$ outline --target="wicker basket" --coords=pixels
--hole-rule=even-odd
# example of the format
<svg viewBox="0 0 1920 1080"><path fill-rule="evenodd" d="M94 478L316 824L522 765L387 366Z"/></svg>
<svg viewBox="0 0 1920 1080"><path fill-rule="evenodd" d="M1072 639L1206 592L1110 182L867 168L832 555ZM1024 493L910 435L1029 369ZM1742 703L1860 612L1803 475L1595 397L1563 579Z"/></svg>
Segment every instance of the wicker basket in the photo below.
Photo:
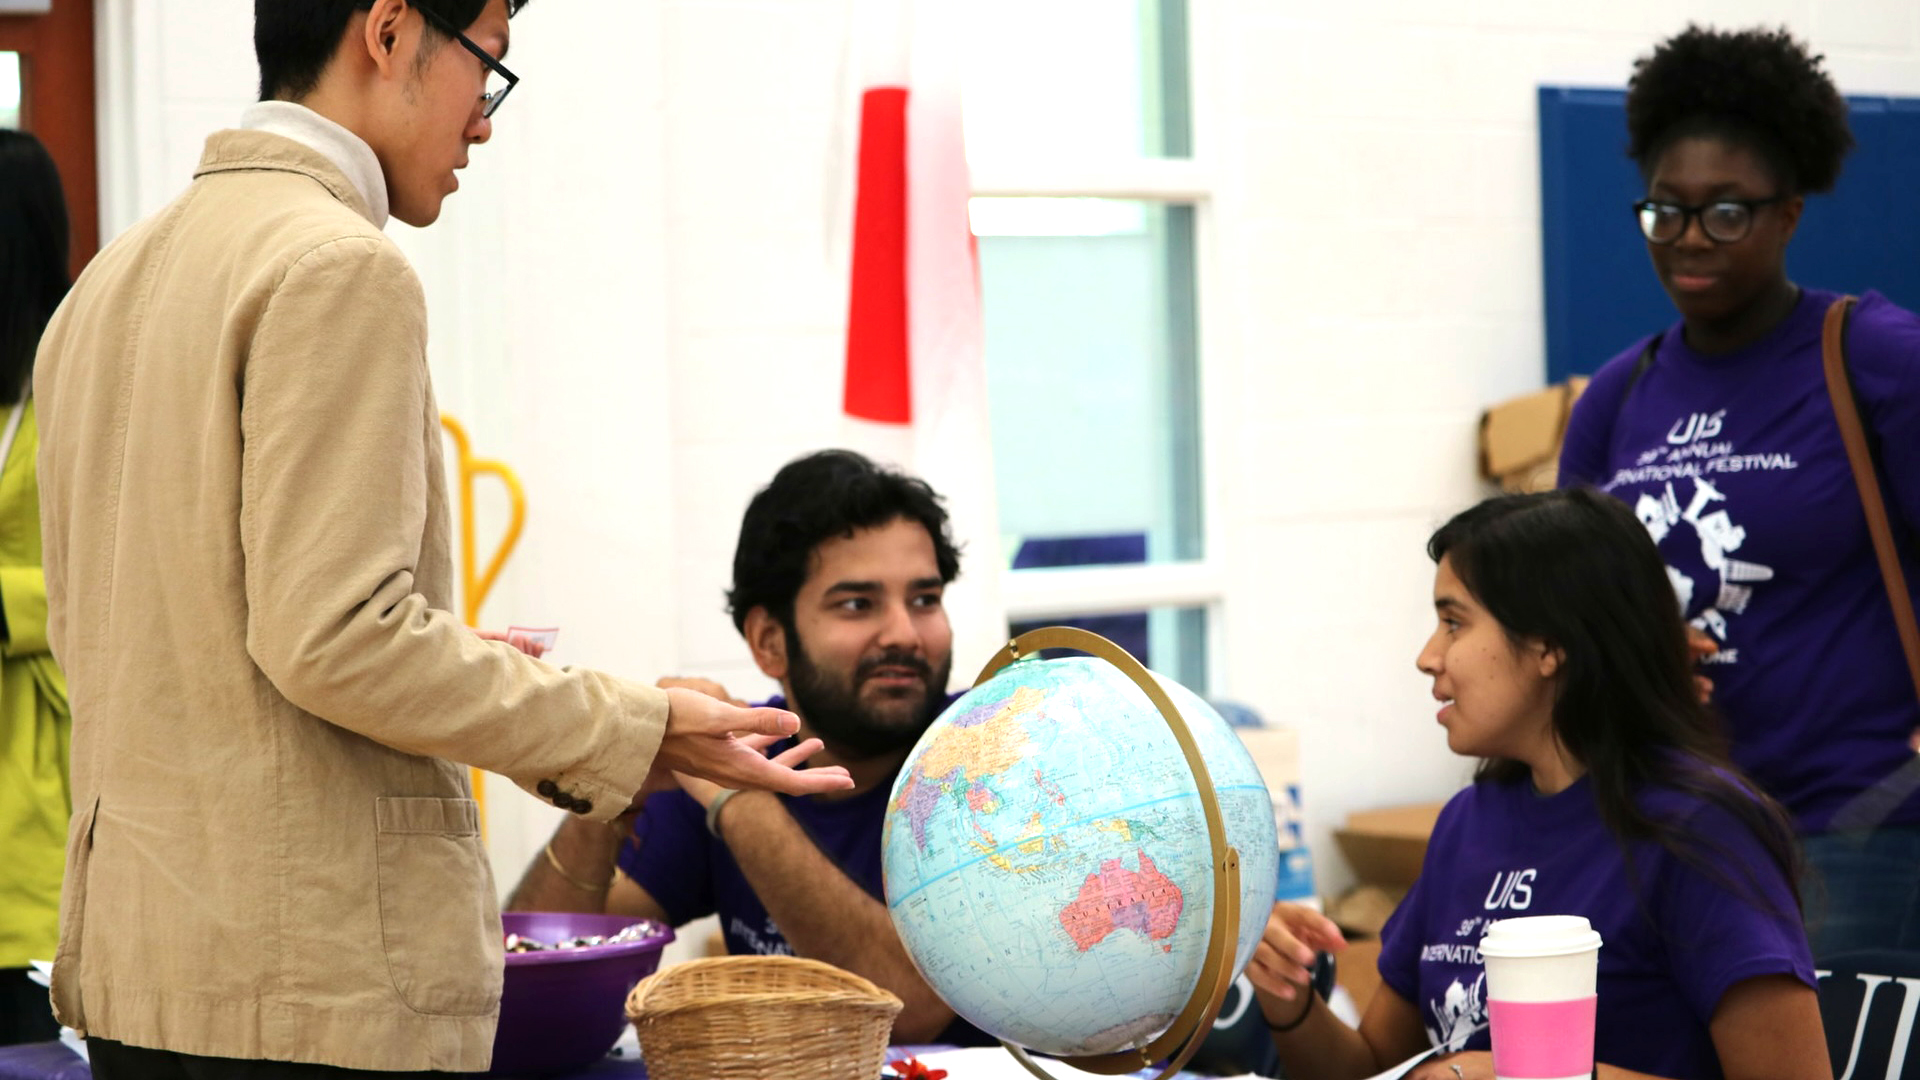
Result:
<svg viewBox="0 0 1920 1080"><path fill-rule="evenodd" d="M694 960L668 968L639 982L627 999L626 1012L636 1028L650 1080L871 1080L881 1073L892 1022L903 1006L900 999L862 978L822 962L779 956L741 956Z"/></svg>

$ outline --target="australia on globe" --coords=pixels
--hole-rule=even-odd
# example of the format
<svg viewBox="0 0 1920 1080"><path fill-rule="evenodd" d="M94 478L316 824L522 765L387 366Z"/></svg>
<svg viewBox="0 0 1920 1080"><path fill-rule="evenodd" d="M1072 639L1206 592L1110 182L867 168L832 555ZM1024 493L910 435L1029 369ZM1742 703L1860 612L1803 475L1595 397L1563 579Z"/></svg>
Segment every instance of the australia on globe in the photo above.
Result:
<svg viewBox="0 0 1920 1080"><path fill-rule="evenodd" d="M955 701L918 741L893 786L882 841L886 902L907 951L931 987L963 1018L1007 1043L1071 1058L1141 1046L1169 1027L1201 978L1213 916L1213 856L1196 780L1167 722L1140 686L1103 658L1018 659ZM1272 804L1252 758L1219 714L1189 690L1159 678L1193 735L1216 791L1229 844L1239 853L1241 892L1233 971L1248 963L1273 905L1279 862Z"/></svg>

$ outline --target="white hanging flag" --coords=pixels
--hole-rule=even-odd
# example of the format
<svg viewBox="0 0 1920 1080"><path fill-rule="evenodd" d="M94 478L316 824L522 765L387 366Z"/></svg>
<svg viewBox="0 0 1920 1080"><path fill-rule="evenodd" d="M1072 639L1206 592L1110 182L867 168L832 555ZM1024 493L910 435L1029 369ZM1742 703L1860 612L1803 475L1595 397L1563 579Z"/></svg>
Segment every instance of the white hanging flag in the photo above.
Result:
<svg viewBox="0 0 1920 1080"><path fill-rule="evenodd" d="M849 49L857 84L859 127L853 202L849 312L843 400L846 446L923 478L943 496L962 553L961 576L946 595L955 634L953 679L964 687L1008 636L1000 591L1001 557L984 360L984 337L977 253L968 215L971 191L962 127L959 50L967 5L944 0L852 0Z"/></svg>

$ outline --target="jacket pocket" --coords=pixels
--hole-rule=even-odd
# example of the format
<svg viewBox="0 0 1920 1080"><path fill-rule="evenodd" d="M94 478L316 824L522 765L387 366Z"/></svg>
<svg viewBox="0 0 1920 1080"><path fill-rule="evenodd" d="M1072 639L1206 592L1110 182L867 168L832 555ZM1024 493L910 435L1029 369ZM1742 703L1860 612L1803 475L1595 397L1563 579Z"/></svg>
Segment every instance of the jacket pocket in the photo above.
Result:
<svg viewBox="0 0 1920 1080"><path fill-rule="evenodd" d="M93 841L93 831L99 800L96 796L76 811L71 821L65 856L65 870L60 902L58 942L54 962L51 992L55 1014L61 1023L84 1034L87 1027L81 994L82 938L86 908L88 879Z"/></svg>
<svg viewBox="0 0 1920 1080"><path fill-rule="evenodd" d="M376 799L376 844L379 909L384 950L390 975L402 1002L419 1013L472 1017L497 1010L504 968L500 922L479 829L477 804L471 799L419 797L381 797Z"/></svg>

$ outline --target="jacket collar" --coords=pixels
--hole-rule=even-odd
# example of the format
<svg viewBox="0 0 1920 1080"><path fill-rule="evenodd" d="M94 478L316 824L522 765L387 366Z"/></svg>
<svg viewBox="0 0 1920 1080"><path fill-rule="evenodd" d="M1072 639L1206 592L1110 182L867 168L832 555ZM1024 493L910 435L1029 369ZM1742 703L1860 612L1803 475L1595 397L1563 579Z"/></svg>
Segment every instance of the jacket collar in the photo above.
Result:
<svg viewBox="0 0 1920 1080"><path fill-rule="evenodd" d="M194 178L221 172L273 170L297 173L314 179L338 200L377 227L383 229L389 215L384 177L370 147L348 130L300 106L282 102L266 102L249 108L243 129L218 131L209 137ZM257 114L267 106L284 106Z"/></svg>

